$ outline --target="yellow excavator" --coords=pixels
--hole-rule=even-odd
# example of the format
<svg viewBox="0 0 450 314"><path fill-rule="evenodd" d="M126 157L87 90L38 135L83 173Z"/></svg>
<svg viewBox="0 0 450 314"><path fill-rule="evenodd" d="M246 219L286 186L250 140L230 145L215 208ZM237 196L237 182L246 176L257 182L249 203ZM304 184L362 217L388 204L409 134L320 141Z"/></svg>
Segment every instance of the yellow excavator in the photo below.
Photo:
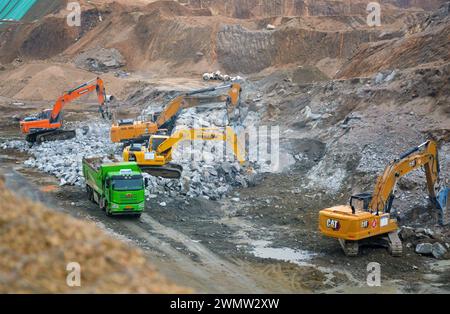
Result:
<svg viewBox="0 0 450 314"><path fill-rule="evenodd" d="M392 161L377 180L373 193L364 193L351 196L349 205L337 206L321 210L319 214L319 228L322 234L329 237L337 238L347 256L354 256L358 255L360 245L367 244L380 244L387 247L392 256L400 256L402 252L402 244L398 234L398 227L397 220L391 216L391 210L396 184L399 178L421 167L425 169L429 199L436 208L440 210L441 224L447 224L447 200L449 193L449 188L439 188L439 164L437 143L432 140L428 141L402 154L399 158Z"/></svg>
<svg viewBox="0 0 450 314"><path fill-rule="evenodd" d="M180 179L183 169L181 165L171 163L173 150L177 143L184 141L192 141L196 140L209 141L218 141L227 142L230 146L238 161L242 164L245 159L244 150L239 142L236 134L231 127L227 126L224 130L217 128L184 129L174 132L171 136L155 134L150 136L148 144L134 143L126 147L123 152L123 161L136 162L143 172L149 173L154 176L173 179Z"/></svg>
<svg viewBox="0 0 450 314"><path fill-rule="evenodd" d="M171 131L175 124L175 121L179 113L184 109L190 108L209 103L214 103L225 102L228 116L229 124L235 123L239 123L240 115L240 96L242 89L240 83L233 83L225 85L191 91L173 98L162 112L153 116L151 121L135 121L131 119L121 120L113 123L110 132L111 141L115 143L124 143L125 146L134 143L143 143L147 141L152 134L156 134L159 130L164 129ZM227 94L216 96L196 96L200 94L213 92L228 88Z"/></svg>

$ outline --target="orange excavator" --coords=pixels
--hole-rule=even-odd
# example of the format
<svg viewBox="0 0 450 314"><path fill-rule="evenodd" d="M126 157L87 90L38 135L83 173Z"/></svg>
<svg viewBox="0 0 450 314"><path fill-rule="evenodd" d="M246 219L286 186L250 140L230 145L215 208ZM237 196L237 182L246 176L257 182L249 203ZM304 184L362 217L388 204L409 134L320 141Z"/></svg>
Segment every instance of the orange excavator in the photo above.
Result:
<svg viewBox="0 0 450 314"><path fill-rule="evenodd" d="M111 115L107 106L107 103L115 97L106 94L104 84L102 79L98 78L82 84L79 86L66 92L57 99L52 109L48 109L43 111L37 115L24 118L20 123L22 133L26 135L26 141L32 143L40 143L48 141L63 140L74 138L76 134L75 130L68 130L62 129L63 124L62 111L64 106L70 102L82 96L90 93L96 91L98 97L99 111L104 119L111 119Z"/></svg>
<svg viewBox="0 0 450 314"><path fill-rule="evenodd" d="M179 113L184 109L195 107L208 103L226 102L226 105L229 123L238 123L240 118L240 94L242 90L240 83L234 83L210 88L196 90L182 94L172 99L163 111L154 115L151 121L135 121L130 119L117 121L112 125L110 133L111 141L115 143L124 143L124 147L134 143L143 143L147 142L151 135L158 133L162 129L166 129L171 130ZM226 88L230 89L226 94L217 96L197 96L200 94L208 93L220 90Z"/></svg>

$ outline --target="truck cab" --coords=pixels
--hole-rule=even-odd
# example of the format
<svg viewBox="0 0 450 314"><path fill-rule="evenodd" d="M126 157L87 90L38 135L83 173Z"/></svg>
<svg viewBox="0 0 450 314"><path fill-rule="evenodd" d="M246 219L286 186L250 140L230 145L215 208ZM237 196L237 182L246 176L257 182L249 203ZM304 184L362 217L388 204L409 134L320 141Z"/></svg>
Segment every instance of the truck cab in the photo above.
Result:
<svg viewBox="0 0 450 314"><path fill-rule="evenodd" d="M139 172L132 171L131 169L122 169L117 172L109 172L105 178L104 187L105 195L104 200L105 204L103 205L107 213L111 215L120 214L133 214L137 215L143 211L145 207L144 198L145 200L144 189L144 182L142 174Z"/></svg>
<svg viewBox="0 0 450 314"><path fill-rule="evenodd" d="M140 216L145 208L145 182L140 169L135 162L102 163L101 158L83 159L83 172L86 183L86 189L89 199L99 205L101 209L105 211L108 216L119 215L129 215Z"/></svg>

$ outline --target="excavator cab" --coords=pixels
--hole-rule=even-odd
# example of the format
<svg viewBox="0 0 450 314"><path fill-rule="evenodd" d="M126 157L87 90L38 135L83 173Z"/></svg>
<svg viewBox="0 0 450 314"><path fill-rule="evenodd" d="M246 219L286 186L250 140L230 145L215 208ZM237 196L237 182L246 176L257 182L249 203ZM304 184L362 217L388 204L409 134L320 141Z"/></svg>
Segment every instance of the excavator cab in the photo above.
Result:
<svg viewBox="0 0 450 314"><path fill-rule="evenodd" d="M370 193L362 193L351 196L350 199L349 203L352 210L352 214L356 214L356 210L365 211L369 211L369 206L372 199L372 194Z"/></svg>
<svg viewBox="0 0 450 314"><path fill-rule="evenodd" d="M160 145L168 139L170 137L167 135L154 135L150 137L148 148L149 148L149 151L156 151L159 146Z"/></svg>
<svg viewBox="0 0 450 314"><path fill-rule="evenodd" d="M51 109L47 109L45 110L44 110L35 115L26 117L22 120L25 122L35 121L42 120L48 120L50 119L50 115L52 110Z"/></svg>

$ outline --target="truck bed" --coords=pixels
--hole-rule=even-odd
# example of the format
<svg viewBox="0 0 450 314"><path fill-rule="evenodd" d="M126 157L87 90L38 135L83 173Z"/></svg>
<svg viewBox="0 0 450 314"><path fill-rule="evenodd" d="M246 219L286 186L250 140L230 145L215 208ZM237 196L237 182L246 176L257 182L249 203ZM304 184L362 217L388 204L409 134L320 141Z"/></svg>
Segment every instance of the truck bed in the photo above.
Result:
<svg viewBox="0 0 450 314"><path fill-rule="evenodd" d="M98 171L103 163L103 158L105 157L95 157L91 158L85 158L83 159L83 163L87 164L87 165L93 169L93 170ZM119 162L118 160L114 159L110 161L113 162Z"/></svg>

